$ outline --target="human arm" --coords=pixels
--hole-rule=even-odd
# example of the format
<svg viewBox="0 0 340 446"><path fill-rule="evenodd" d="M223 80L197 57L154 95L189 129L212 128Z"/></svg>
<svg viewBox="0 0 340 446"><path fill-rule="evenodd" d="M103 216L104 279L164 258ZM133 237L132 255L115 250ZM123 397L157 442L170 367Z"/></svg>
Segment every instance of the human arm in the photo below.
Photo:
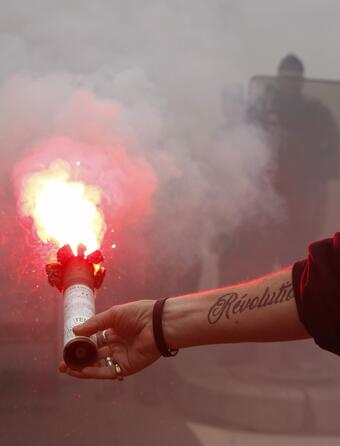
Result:
<svg viewBox="0 0 340 446"><path fill-rule="evenodd" d="M292 284L292 268L290 267L276 273L248 282L205 292L170 298L165 303L162 321L164 336L167 343L172 349L196 346L206 344L246 342L262 342L301 339L310 337L300 320L296 306ZM105 366L104 357L111 356L119 363L125 375L133 374L153 363L160 357L153 337L152 316L154 300L143 300L115 306L96 316L74 330L77 335L89 336L102 330L108 330L109 345L101 347L98 352L98 361L91 367L86 367L80 372L68 370L64 363L59 367L61 371L80 378L114 378L114 371Z"/></svg>
<svg viewBox="0 0 340 446"><path fill-rule="evenodd" d="M309 338L308 334L298 315L292 283L292 266L283 270L255 280L215 290L168 299L165 306L163 316L163 327L165 338L169 346L174 349L209 344L248 342L267 342L291 340Z"/></svg>
<svg viewBox="0 0 340 446"><path fill-rule="evenodd" d="M237 299L233 303L234 311L226 304L218 306L218 299L214 303L215 307L210 307L210 314L213 324L218 325L224 316L229 327L219 325L209 343L224 342L242 342L292 340L312 337L317 345L323 349L340 356L340 232L336 232L333 237L311 243L308 249L308 258L296 262L293 266L272 275L264 277L252 282L231 287L233 293L246 293L254 299L269 287L272 292L278 293L275 298L268 300L259 300L256 305L252 303L240 314L241 305ZM207 336L204 331L195 335L196 341L189 337L188 344L194 344L201 343ZM281 287L290 282L293 286L289 293L282 297ZM171 335L177 337L176 333L175 324L170 322L168 326L173 328L168 335L168 343L172 340ZM230 324L233 320L234 326ZM175 348L176 344L170 346ZM226 292L230 292L228 287Z"/></svg>

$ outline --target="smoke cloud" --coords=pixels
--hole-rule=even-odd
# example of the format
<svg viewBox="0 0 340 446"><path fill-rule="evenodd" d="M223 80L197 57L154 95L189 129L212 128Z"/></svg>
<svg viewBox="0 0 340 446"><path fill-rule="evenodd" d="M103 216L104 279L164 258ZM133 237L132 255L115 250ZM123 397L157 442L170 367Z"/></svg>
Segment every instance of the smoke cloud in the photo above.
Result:
<svg viewBox="0 0 340 446"><path fill-rule="evenodd" d="M78 156L87 157L88 163L82 163L82 171L92 169L93 182L105 177L105 191L124 202L125 216L110 214L109 225L123 227L133 223L140 237L144 251L152 243L152 253L157 253L157 265L165 265L180 261L184 269L195 264L210 247L215 237L222 233L232 234L241 225L256 219L283 218L282 205L271 184L271 173L274 165L273 157L260 131L246 122L237 88L227 83L233 76L242 78L235 51L238 45L232 19L240 16L243 10L232 2L216 2L214 9L201 2L178 3L181 14L169 2L144 2L142 11L119 2L109 6L103 3L94 9L91 3L84 2L81 7L66 8L64 16L58 6L42 7L35 16L28 9L8 7L6 26L10 28L11 16L25 24L18 33L6 33L2 45L6 53L12 55L11 62L2 73L3 82L0 91L0 114L1 150L15 169L15 184L22 161L34 157L35 165L63 157L73 163ZM139 172L124 172L124 182L109 168L112 164L99 161L105 151L119 164L122 160L114 154L122 150L128 159L144 165ZM58 146L50 142L61 137L88 147L83 154L68 144ZM220 15L228 8L230 15L227 20L232 26L227 31ZM222 109L222 96L235 99L227 109ZM145 199L134 191L147 190L149 198ZM145 242L145 230L153 236ZM143 214L150 216L147 223L141 218ZM162 45L155 44L160 34ZM121 182L117 194L116 181ZM108 201L115 208L112 196ZM45 42L43 47L34 42ZM134 220L124 217L134 215ZM136 244L141 247L137 236Z"/></svg>
<svg viewBox="0 0 340 446"><path fill-rule="evenodd" d="M298 433L297 443L331 441L330 433L339 432L336 393L338 384L336 359L319 353L310 344L225 346L182 350L174 362L162 362L116 386L109 382L81 382L57 376L57 363L60 358L62 300L46 282L43 266L49 259L48 248L38 241L31 221L23 216L18 204L23 180L32 172L46 170L55 159L67 161L72 179L100 187L106 223L103 249L108 273L96 301L98 311L120 302L186 293L230 282L229 269L238 276L255 270L266 255L262 228L285 219L285 204L277 194L273 182L277 156L260 129L248 121L246 109L248 82L254 74L275 74L281 57L295 52L305 64L307 78L340 79L335 47L339 39L339 0L96 0L14 0L1 3L0 26L0 243L1 265L0 312L2 352L2 430L0 434L3 444L66 445L115 443L123 446L137 444L212 444L234 442L255 441L294 440L292 433ZM218 260L222 251L227 252L226 277L218 277ZM291 250L288 242L280 240L279 249ZM275 432L277 436L260 436L259 432ZM241 429L249 431L245 436L237 436ZM328 29L317 32L326 23Z"/></svg>
<svg viewBox="0 0 340 446"><path fill-rule="evenodd" d="M5 176L17 166L14 174L15 184L22 160L42 157L53 139L62 137L88 147L84 152L92 164L93 180L98 179L100 168L106 178L106 191L114 194L117 177L101 163L95 165L101 153L123 150L128 160L143 164L147 171L146 177L126 175L138 190L148 190L146 201L127 186L129 198L125 200L125 216L134 215L134 220L125 220L116 215L116 226L135 225L131 232L137 232L135 243L145 251L150 244L158 266L180 261L184 266L192 266L211 250L211 244L222 232L231 235L245 223L284 219L284 206L272 185L272 172L275 167L275 157L260 131L245 120L243 99L248 79L255 73L274 72L279 58L289 50L302 53L307 66L313 67L314 53L296 37L300 31L297 17L291 23L290 34L280 33L270 51L259 51L258 46L271 30L268 25L276 23L278 30L290 17L291 9L275 1L265 1L255 7L247 1L178 2L144 0L142 9L138 2L74 2L44 2L37 0L27 5L15 1L5 6L0 20L3 30L0 48L6 62L0 70L0 148L3 155L2 171ZM310 12L319 10L320 2L301 0L293 4L302 12L307 5ZM265 11L273 13L273 21L263 23L262 16ZM304 36L314 38L313 26L307 26ZM324 73L333 69L325 58ZM49 162L62 154L51 152ZM330 22L329 28L331 35L337 23ZM335 1L328 0L329 6L336 7ZM66 157L70 158L73 151L69 150Z"/></svg>

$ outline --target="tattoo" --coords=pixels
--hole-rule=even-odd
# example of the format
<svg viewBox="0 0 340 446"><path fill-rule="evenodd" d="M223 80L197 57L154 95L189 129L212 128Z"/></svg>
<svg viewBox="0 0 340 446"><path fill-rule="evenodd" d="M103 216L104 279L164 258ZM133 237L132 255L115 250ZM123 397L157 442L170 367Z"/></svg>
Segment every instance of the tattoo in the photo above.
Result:
<svg viewBox="0 0 340 446"><path fill-rule="evenodd" d="M270 291L270 287L266 287L262 295L256 296L249 296L248 294L240 295L239 293L233 292L228 293L221 296L210 309L208 313L208 321L211 325L217 323L223 314L224 314L227 319L230 319L232 315L243 313L245 311L249 310L251 311L255 309L265 307L270 305L282 303L290 300L294 298L294 294L292 284L291 282L287 281L274 291Z"/></svg>

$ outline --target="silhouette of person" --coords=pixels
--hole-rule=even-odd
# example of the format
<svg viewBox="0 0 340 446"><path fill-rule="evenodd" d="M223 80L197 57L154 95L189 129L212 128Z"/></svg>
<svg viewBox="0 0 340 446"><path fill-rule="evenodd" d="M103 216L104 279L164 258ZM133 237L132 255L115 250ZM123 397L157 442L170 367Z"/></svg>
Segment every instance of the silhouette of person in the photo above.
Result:
<svg viewBox="0 0 340 446"><path fill-rule="evenodd" d="M276 170L274 178L276 189L284 199L287 217L276 234L277 239L273 246L278 256L277 261L282 265L287 264L294 258L302 256L303 251L309 240L314 240L320 236L323 228L327 195L327 182L338 176L338 153L339 139L338 130L334 119L329 109L320 101L304 94L304 66L300 59L292 53L283 58L278 67L278 73L275 83L269 86L265 92L261 109L257 109L256 118L265 130L276 157Z"/></svg>

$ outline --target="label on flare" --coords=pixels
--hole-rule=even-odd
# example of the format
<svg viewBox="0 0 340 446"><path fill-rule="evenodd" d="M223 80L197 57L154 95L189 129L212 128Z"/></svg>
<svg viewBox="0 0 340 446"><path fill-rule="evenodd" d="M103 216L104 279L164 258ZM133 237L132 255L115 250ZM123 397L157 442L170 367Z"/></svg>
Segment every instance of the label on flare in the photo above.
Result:
<svg viewBox="0 0 340 446"><path fill-rule="evenodd" d="M64 347L72 339L76 338L76 337L72 330L75 326L79 325L95 315L95 307L93 290L87 286L82 284L76 284L67 288L64 293ZM91 336L91 340L96 344L96 335Z"/></svg>

